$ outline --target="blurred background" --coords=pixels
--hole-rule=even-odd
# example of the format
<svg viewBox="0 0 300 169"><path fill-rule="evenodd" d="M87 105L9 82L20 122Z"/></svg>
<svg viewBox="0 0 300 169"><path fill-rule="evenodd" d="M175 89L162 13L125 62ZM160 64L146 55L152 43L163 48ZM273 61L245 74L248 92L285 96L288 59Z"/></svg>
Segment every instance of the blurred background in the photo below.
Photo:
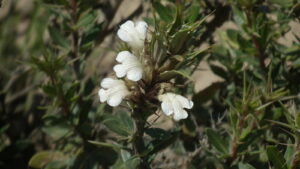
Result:
<svg viewBox="0 0 300 169"><path fill-rule="evenodd" d="M103 113L111 111L109 107L100 104L97 93L101 79L111 73L117 49L122 48L120 41L116 36L116 32L120 24L129 19L138 20L144 19L151 24L151 18L153 14L152 4L150 0L13 0L2 0L0 11L0 168L7 169L19 169L32 168L42 168L49 160L49 152L52 158L65 159L65 163L54 163L52 168L96 168L108 168L118 160L117 154L108 148L95 147L87 143L87 140L104 140L117 137L105 128L101 122L105 117ZM228 89L234 80L238 85L241 79L239 74L228 76L229 72L239 68L233 68L229 66L233 61L234 56L244 56L253 54L256 46L246 45L253 42L247 36L242 43L236 33L241 30L237 10L239 3L247 4L247 1L197 0L185 0L192 17L190 21L201 18L213 12L197 38L196 46L200 48L220 43L223 48L213 48L212 53L207 55L193 75L195 85L192 90L200 99L196 104L205 106L196 107L204 114L196 116L195 124L199 126L180 136L186 151L195 151L194 141L204 136L192 133L204 131L201 126L210 126L211 122L209 112L218 112L214 118L219 120L219 115L227 109L222 99L209 102L220 89L229 90L226 94L217 94L225 97L230 96L234 89ZM295 53L299 51L300 28L299 23L299 3L291 0L256 0L255 10L262 12L268 19L269 28L265 32L276 30L269 39L279 44L281 49L288 50ZM159 159L166 161L165 168L185 168L182 151L176 155L169 149L163 151L154 164L154 168L164 167ZM299 64L294 69L285 71L289 75L290 85L289 92L295 94L299 93ZM175 126L170 120L165 120L162 116L157 126L167 130ZM240 53L232 50L226 52L234 55L231 59L225 58L217 59L231 48L238 51L240 47L246 49ZM250 59L246 59L241 62L247 62L254 70L260 64ZM299 59L299 55L291 54L290 64ZM38 160L32 158L37 152L44 152L36 157ZM174 159L178 160L175 167L171 165ZM39 59L43 57L48 62L42 63ZM163 15L167 19L172 13L167 13ZM176 3L171 0L161 4ZM260 81L259 76L253 80ZM206 108L214 104L214 108ZM278 25L272 22L283 23ZM292 15L294 19L287 18ZM64 153L56 151L61 149ZM207 165L213 161L201 165ZM250 46L247 50L245 46ZM65 114L61 112L71 112Z"/></svg>

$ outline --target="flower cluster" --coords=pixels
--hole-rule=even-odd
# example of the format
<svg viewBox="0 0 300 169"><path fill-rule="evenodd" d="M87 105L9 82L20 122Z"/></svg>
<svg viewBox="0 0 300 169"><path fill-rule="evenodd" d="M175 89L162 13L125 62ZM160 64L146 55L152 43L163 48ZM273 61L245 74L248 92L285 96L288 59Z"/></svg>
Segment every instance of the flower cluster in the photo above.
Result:
<svg viewBox="0 0 300 169"><path fill-rule="evenodd" d="M125 42L131 47L131 51L122 51L117 54L116 61L119 63L112 68L116 74L117 78L106 78L102 80L101 85L102 88L98 92L101 102L107 102L110 106L114 107L120 105L123 99L133 97L135 91L131 91L132 87L132 84L144 82L143 77L152 72L145 72L146 63L142 62L143 58L143 54L145 50L146 39L148 24L142 21L135 23L131 21L128 21L121 25L117 33L118 37ZM185 109L183 108L190 109L193 107L193 102L182 96L172 93L162 93L155 97L161 102L161 108L164 114L168 116L173 116L173 119L177 121L189 117Z"/></svg>

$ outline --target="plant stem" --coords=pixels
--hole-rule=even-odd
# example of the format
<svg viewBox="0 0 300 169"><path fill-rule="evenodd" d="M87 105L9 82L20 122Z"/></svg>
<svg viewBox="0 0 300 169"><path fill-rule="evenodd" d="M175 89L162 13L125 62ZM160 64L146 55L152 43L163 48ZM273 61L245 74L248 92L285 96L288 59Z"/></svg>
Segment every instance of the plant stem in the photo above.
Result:
<svg viewBox="0 0 300 169"><path fill-rule="evenodd" d="M145 150L145 146L143 138L145 126L146 122L142 117L141 109L136 109L133 114L134 122L135 120L136 131L133 137L133 141L132 144L134 152L134 155L138 156L142 159L139 160L141 160L138 166L136 167L139 169L146 169L150 168L148 162L147 164L147 159L146 157L142 157L141 155Z"/></svg>
<svg viewBox="0 0 300 169"><path fill-rule="evenodd" d="M79 36L77 30L73 30L72 33L72 42L73 40L72 47L72 51L71 56L74 61L73 66L77 79L80 79L80 62L78 58L79 57L78 48ZM77 21L78 21L77 10L77 4L76 0L70 0L69 3L70 8L71 10L70 15L71 13L71 23L73 26L76 25Z"/></svg>
<svg viewBox="0 0 300 169"><path fill-rule="evenodd" d="M265 51L264 47L262 47L257 39L257 37L253 34L251 32L251 39L253 43L256 50L256 55L254 55L258 58L260 65L260 66L264 71L266 67L266 66L264 62L267 57L265 53ZM252 12L246 10L247 17L248 21L248 26L251 30L253 26L252 16Z"/></svg>
<svg viewBox="0 0 300 169"><path fill-rule="evenodd" d="M230 161L232 162L237 158L238 150L237 151L238 147L239 135L240 135L242 131L244 126L245 116L246 115L242 114L239 120L237 128L238 130L237 134L238 132L238 134L234 136L233 143L231 148L231 152Z"/></svg>

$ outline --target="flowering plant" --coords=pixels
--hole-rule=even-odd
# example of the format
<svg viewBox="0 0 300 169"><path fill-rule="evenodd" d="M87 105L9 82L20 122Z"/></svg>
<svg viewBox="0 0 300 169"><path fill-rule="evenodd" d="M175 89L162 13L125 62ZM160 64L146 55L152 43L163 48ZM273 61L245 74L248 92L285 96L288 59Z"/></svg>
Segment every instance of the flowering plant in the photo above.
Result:
<svg viewBox="0 0 300 169"><path fill-rule="evenodd" d="M153 0L25 0L11 1L3 0L0 11L0 168L61 169L104 169L193 168L248 169L298 169L300 164L300 105L299 98L300 88L299 1L295 0Z"/></svg>

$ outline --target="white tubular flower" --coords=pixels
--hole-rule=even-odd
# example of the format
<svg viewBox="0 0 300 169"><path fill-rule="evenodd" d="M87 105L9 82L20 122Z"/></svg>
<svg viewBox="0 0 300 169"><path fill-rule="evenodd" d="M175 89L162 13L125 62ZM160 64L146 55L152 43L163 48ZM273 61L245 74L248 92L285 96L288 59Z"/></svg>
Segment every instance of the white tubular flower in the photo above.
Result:
<svg viewBox="0 0 300 169"><path fill-rule="evenodd" d="M142 77L143 71L143 67L142 65L136 56L135 56L128 51L123 51L119 53L118 54L116 60L122 64L118 64L113 67L115 68L113 68L116 73L117 77L119 77L120 78L125 76L126 75L129 80L135 81L139 81Z"/></svg>
<svg viewBox="0 0 300 169"><path fill-rule="evenodd" d="M190 109L193 107L193 102L184 97L183 96L172 93L164 93L166 94L159 95L158 98L162 103L161 102L161 107L164 114L168 116L173 115L174 120L178 121L182 119L184 119L188 117L187 111L183 109L185 108Z"/></svg>
<svg viewBox="0 0 300 169"><path fill-rule="evenodd" d="M130 94L130 93L125 84L124 81L110 78L104 78L101 83L101 87L103 87L99 90L98 94L100 98L100 101L103 102L107 101L107 102L110 106L115 107L119 105L126 96Z"/></svg>
<svg viewBox="0 0 300 169"><path fill-rule="evenodd" d="M117 33L120 39L126 42L132 47L136 49L140 49L143 48L145 39L146 37L147 28L148 26L146 22L142 21L135 23L130 20L128 21L127 21L123 24L120 27Z"/></svg>

